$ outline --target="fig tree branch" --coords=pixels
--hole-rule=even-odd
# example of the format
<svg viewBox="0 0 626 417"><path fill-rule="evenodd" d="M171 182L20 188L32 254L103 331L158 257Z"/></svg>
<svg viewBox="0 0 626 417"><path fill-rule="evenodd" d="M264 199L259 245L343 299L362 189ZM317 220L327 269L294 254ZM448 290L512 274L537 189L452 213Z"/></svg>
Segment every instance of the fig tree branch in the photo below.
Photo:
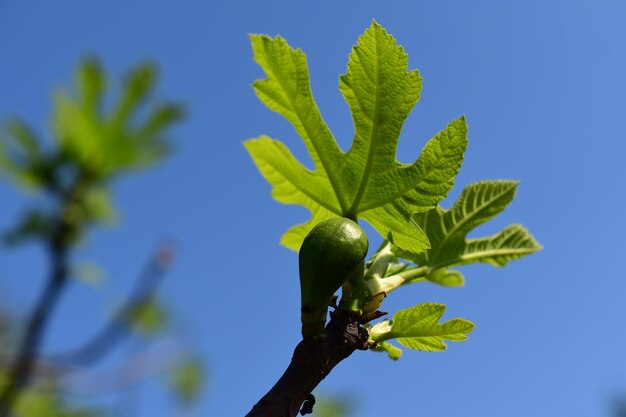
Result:
<svg viewBox="0 0 626 417"><path fill-rule="evenodd" d="M332 370L335 366L348 357L356 350L363 350L367 349L368 332L360 325L358 318L339 310L335 310L331 315L331 319L326 327L323 335L313 338L303 339L296 347L290 364L282 376L269 392L265 394L245 417L296 417L303 403L310 395L313 390Z"/></svg>

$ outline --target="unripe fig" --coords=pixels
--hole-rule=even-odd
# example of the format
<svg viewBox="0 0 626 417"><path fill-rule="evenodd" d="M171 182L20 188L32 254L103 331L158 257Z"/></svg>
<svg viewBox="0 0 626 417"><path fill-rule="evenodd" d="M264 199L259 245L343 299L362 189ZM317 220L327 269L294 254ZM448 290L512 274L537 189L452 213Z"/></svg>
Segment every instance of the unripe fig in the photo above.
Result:
<svg viewBox="0 0 626 417"><path fill-rule="evenodd" d="M352 274L359 271L363 274L364 261L368 248L368 241L365 233L357 223L349 219L341 217L336 217L324 221L315 226L305 238L299 252L299 267L301 291L301 316L303 337L307 338L323 333L326 320L328 305L335 292L350 278Z"/></svg>

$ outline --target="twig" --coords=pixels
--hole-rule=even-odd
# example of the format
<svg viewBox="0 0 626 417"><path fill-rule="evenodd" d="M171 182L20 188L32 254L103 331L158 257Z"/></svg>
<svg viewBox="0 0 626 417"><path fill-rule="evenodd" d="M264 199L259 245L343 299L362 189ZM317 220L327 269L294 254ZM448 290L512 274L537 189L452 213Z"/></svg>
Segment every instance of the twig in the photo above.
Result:
<svg viewBox="0 0 626 417"><path fill-rule="evenodd" d="M159 247L154 255L150 257L138 279L134 288L127 301L119 308L110 321L83 346L73 351L49 356L51 360L85 366L95 363L105 355L128 334L129 328L127 320L135 313L152 301L159 286L173 260L174 250L171 245L167 244Z"/></svg>
<svg viewBox="0 0 626 417"><path fill-rule="evenodd" d="M37 389L51 389L63 395L82 396L99 396L108 394L133 387L145 380L160 374L168 370L188 352L189 348L184 340L185 334L173 333L165 339L130 356L123 358L115 364L102 369L95 370L91 367L39 358L33 358L33 368L31 372L31 385ZM43 382L40 387L35 386L36 381ZM120 380L120 375L124 376Z"/></svg>
<svg viewBox="0 0 626 417"><path fill-rule="evenodd" d="M74 180L65 188L57 188L51 183L49 191L58 199L58 209L50 235L45 238L50 260L50 275L43 292L36 304L33 314L29 320L14 363L8 372L7 384L0 393L0 417L8 417L21 392L29 383L34 366L34 362L39 349L44 332L55 308L58 300L68 281L68 269L69 251L76 226L71 214L89 180L88 175L84 172L79 172Z"/></svg>
<svg viewBox="0 0 626 417"><path fill-rule="evenodd" d="M86 397L106 395L135 387L146 380L163 373L172 368L188 351L188 347L180 341L180 335L173 335L170 339L165 340L131 356L125 358L116 364L100 370L86 369L79 368L61 379L58 388L61 393L68 395Z"/></svg>
<svg viewBox="0 0 626 417"><path fill-rule="evenodd" d="M51 273L45 288L36 305L35 310L29 322L22 340L17 358L8 373L8 383L0 395L0 417L8 417L13 405L24 387L28 384L33 370L34 360L39 348L44 331L58 300L67 282L67 247L58 239L50 246L51 268Z"/></svg>

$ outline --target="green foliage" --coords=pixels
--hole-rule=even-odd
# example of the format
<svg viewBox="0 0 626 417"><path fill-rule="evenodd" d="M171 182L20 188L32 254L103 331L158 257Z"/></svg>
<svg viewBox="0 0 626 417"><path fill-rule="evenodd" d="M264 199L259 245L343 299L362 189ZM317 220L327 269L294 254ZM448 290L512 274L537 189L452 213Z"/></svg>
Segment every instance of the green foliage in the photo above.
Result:
<svg viewBox="0 0 626 417"><path fill-rule="evenodd" d="M29 188L42 186L47 182L48 170L48 162L44 156L38 139L33 131L25 124L19 120L15 119L9 119L5 124L0 140L0 170L10 177L20 185Z"/></svg>
<svg viewBox="0 0 626 417"><path fill-rule="evenodd" d="M103 410L95 407L78 407L63 400L60 395L57 384L51 381L47 381L22 393L15 406L11 416L16 417L97 417L104 416ZM0 389L4 388L8 378L5 369L0 369Z"/></svg>
<svg viewBox="0 0 626 417"><path fill-rule="evenodd" d="M451 270L445 269L437 269L430 271L426 277L428 281L435 283L442 286L450 287L454 287L463 286L465 282L464 276L458 271Z"/></svg>
<svg viewBox="0 0 626 417"><path fill-rule="evenodd" d="M164 133L165 129L180 119L182 113L180 107L171 103L155 104L146 109L146 105L154 87L157 76L155 67L150 64L143 64L130 71L124 81L122 92L110 110L104 109L104 103L107 80L105 75L97 61L87 60L78 68L75 96L65 91L59 91L55 96L53 123L53 131L61 149L80 165L88 168L92 176L99 178L107 178L124 170L146 167L158 161L167 154L170 146ZM140 119L140 113L148 113Z"/></svg>
<svg viewBox="0 0 626 417"><path fill-rule="evenodd" d="M182 116L181 106L167 102L155 102L152 97L157 77L155 67L149 64L140 65L128 73L122 86L120 97L111 101L107 95L107 82L105 74L97 61L89 58L80 64L77 70L75 92L60 90L55 94L51 135L54 140L51 147L23 122L14 118L7 121L0 131L0 172L22 188L44 192L46 197L51 197L52 202L40 202L26 211L14 227L5 234L5 241L11 245L30 239L62 239L69 243L76 243L83 234L86 226L93 224L112 224L116 217L111 198L110 184L112 179L125 172L150 166L162 159L171 148L165 131Z"/></svg>
<svg viewBox="0 0 626 417"><path fill-rule="evenodd" d="M401 358L403 353L401 349L390 343L385 341L380 341L382 342L378 342L370 348L374 351L382 352L382 351L386 352L389 358L395 361Z"/></svg>
<svg viewBox="0 0 626 417"><path fill-rule="evenodd" d="M311 219L306 223L292 227L281 237L281 244L297 251L306 235L316 224L336 216L367 220L386 240L365 265L362 277L352 277L343 287L339 309L364 317L376 311L390 292L406 284L427 281L454 288L465 284L465 279L461 272L448 268L478 262L501 266L542 248L522 225L510 225L495 235L481 238L467 239L468 233L501 212L514 198L517 181L481 181L467 186L452 207L447 210L437 206L451 189L462 162L467 143L467 128L464 117L453 121L427 143L414 164L401 164L394 158L403 123L419 98L422 79L416 70L408 71L408 58L402 47L375 21L352 48L346 74L341 76L339 88L351 111L355 129L352 145L346 153L341 150L323 119L311 93L306 57L301 50L292 48L280 37L251 35L254 59L264 71L266 78L253 83L256 94L265 105L288 120L302 139L313 162L313 170L309 169L296 159L285 144L265 136L246 141L245 146L261 173L272 186L272 195L279 203L304 205L311 213ZM473 328L473 322L458 318L439 324L445 305L426 303L395 313L392 321L386 320L369 327L372 350L386 352L394 361L401 357L403 351L386 341L395 338L403 346L418 350L437 351L446 349L445 341L462 341Z"/></svg>
<svg viewBox="0 0 626 417"><path fill-rule="evenodd" d="M496 180L489 180L473 183L466 187L457 201L448 210L438 207L427 212L413 214L412 220L425 231L432 247L422 252L409 252L385 242L369 263L366 278L379 279L375 282L378 287L384 286L388 292L402 285L415 282L429 281L440 285L452 287L464 285L465 280L461 272L447 268L472 263L485 263L500 267L505 266L509 261L523 257L540 250L541 246L523 226L514 224L491 236L479 238L467 239L467 234L477 227L500 213L513 199L517 185L516 181ZM385 263L402 257L413 262L415 266L404 263ZM390 259L378 259L384 251ZM374 287L374 282L369 282L370 287Z"/></svg>
<svg viewBox="0 0 626 417"><path fill-rule="evenodd" d="M254 89L262 102L286 118L294 127L304 141L315 167L313 171L306 168L297 160L283 143L265 136L245 142L245 146L262 174L273 186L272 194L279 202L302 205L311 211L312 216L309 222L291 228L281 239L281 243L296 251L309 230L318 223L331 217L342 216L353 219L362 218L369 222L382 236L391 240L399 247L417 253L429 247L428 240L422 231L409 221L411 214L431 209L446 196L461 165L467 142L466 138L467 128L463 117L451 123L426 144L420 157L411 165L402 164L394 159L402 124L418 99L421 88L421 79L417 70L407 71L408 58L405 52L381 26L374 21L354 46L349 59L347 73L340 77L340 89L352 112L355 129L353 144L348 152L342 152L323 120L311 93L306 59L303 51L291 48L284 39L258 35L251 36L254 59L264 70L267 78L254 82Z"/></svg>
<svg viewBox="0 0 626 417"><path fill-rule="evenodd" d="M31 192L32 206L26 209L12 228L4 234L5 243L17 244L29 239L43 243L49 251L54 269L54 279L61 291L70 277L94 284L102 280L102 273L95 264L73 263L75 246L91 225L110 225L116 218L111 191L113 180L130 172L152 166L170 152L169 128L182 116L181 107L173 103L157 101L153 98L157 77L156 68L150 64L139 65L127 74L117 97L110 95L106 76L98 61L89 58L80 64L77 71L74 91L60 90L54 96L51 140L44 140L25 123L15 118L8 119L0 128L0 172L18 187ZM161 335L167 327L169 316L164 308L154 300L154 293L148 293L146 297L128 306L90 343L64 357L68 361L58 369L55 361L36 363L32 370L19 371L25 353L38 355L38 340L53 310L54 301L44 296L45 303L36 307L30 322L23 323L15 317L5 318L0 310L0 345L19 358L12 365L13 358L0 367L0 392L7 393L7 375L16 376L16 369L23 374L11 382L19 394L11 415L18 417L87 417L105 415L104 410L80 408L73 401L65 401L63 394L72 359L91 361L116 344L127 325L143 336ZM172 371L170 383L174 394L181 403L189 404L196 399L203 379L198 360L187 358ZM26 328L25 344L17 345L16 336L21 336ZM19 386L16 381L27 380L28 386ZM3 408L13 404L3 402ZM153 286L145 289L153 292ZM46 308L42 317L38 314Z"/></svg>
<svg viewBox="0 0 626 417"><path fill-rule="evenodd" d="M200 394L206 378L202 362L200 360L190 357L188 357L179 363L170 371L168 379L171 389L178 403L183 406L188 406L196 402Z"/></svg>
<svg viewBox="0 0 626 417"><path fill-rule="evenodd" d="M157 300L152 299L134 307L131 311L128 311L126 316L121 319L134 330L143 335L152 336L164 330L168 324L169 316L167 308L159 303Z"/></svg>
<svg viewBox="0 0 626 417"><path fill-rule="evenodd" d="M353 399L347 396L339 396L335 395L331 396L325 395L316 395L316 401L313 410L312 417L347 417L355 414L355 403Z"/></svg>
<svg viewBox="0 0 626 417"><path fill-rule="evenodd" d="M455 318L443 323L438 323L445 311L446 306L442 304L424 303L395 313L391 321L385 320L372 327L369 332L371 340L376 343L384 342L391 339L397 339L398 343L410 349L426 351L444 351L447 346L444 341L463 341L467 339L467 334L474 329L474 323L460 318ZM383 347L393 359L389 346Z"/></svg>
<svg viewBox="0 0 626 417"><path fill-rule="evenodd" d="M99 417L105 415L104 410L94 407L78 407L63 400L59 393L58 385L52 381L47 381L24 392L15 405L13 412L10 416L17 417ZM7 376L4 369L0 369L0 389L4 387L7 382Z"/></svg>
<svg viewBox="0 0 626 417"><path fill-rule="evenodd" d="M486 263L500 267L504 266L511 260L517 259L540 250L541 246L522 225L510 225L498 233L487 237L466 239L467 234L475 228L502 212L513 199L517 185L516 181L492 180L477 182L469 185L465 188L456 202L447 210L438 207L427 212L413 214L412 220L425 231L431 243L431 248L422 252L409 252L396 247L394 253L419 265L429 267L428 280L444 285L450 285L450 281L462 284L463 279L457 271L447 271L447 267L475 263Z"/></svg>
<svg viewBox="0 0 626 417"><path fill-rule="evenodd" d="M18 402L15 409L15 417L100 417L105 415L104 410L92 408L78 408L75 406L67 404L60 400L58 393L51 386L37 391L36 389L25 392Z"/></svg>

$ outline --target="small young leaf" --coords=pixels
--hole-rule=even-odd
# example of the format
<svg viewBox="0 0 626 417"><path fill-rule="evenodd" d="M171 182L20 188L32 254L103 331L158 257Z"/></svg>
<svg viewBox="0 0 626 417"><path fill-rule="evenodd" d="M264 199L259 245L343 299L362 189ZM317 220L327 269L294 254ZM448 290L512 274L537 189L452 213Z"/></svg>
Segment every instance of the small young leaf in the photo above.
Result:
<svg viewBox="0 0 626 417"><path fill-rule="evenodd" d="M397 339L398 343L408 348L425 351L444 351L447 346L444 341L463 341L467 339L467 335L473 330L474 326L472 322L459 318L455 318L443 323L438 323L445 311L446 306L442 304L424 303L395 313L391 322L384 321L370 328L370 338L378 343L391 339Z"/></svg>
<svg viewBox="0 0 626 417"><path fill-rule="evenodd" d="M448 287L456 287L463 286L465 282L464 277L459 271L448 270L444 268L431 271L426 277L426 279L431 282L436 284Z"/></svg>
<svg viewBox="0 0 626 417"><path fill-rule="evenodd" d="M498 180L474 182L466 187L459 198L448 211L439 207L426 212L413 214L412 219L426 232L431 244L431 249L418 253L406 251L396 247L393 252L422 266L428 266L435 270L452 266L480 262L487 263L497 266L504 266L510 260L520 258L542 248L522 225L511 225L495 235L483 238L466 240L466 235L473 229L501 212L514 197L517 181Z"/></svg>
<svg viewBox="0 0 626 417"><path fill-rule="evenodd" d="M379 351L383 351L387 353L388 357L394 361L400 359L403 354L403 350L388 342L382 341L384 342L377 343L377 347L372 350Z"/></svg>

